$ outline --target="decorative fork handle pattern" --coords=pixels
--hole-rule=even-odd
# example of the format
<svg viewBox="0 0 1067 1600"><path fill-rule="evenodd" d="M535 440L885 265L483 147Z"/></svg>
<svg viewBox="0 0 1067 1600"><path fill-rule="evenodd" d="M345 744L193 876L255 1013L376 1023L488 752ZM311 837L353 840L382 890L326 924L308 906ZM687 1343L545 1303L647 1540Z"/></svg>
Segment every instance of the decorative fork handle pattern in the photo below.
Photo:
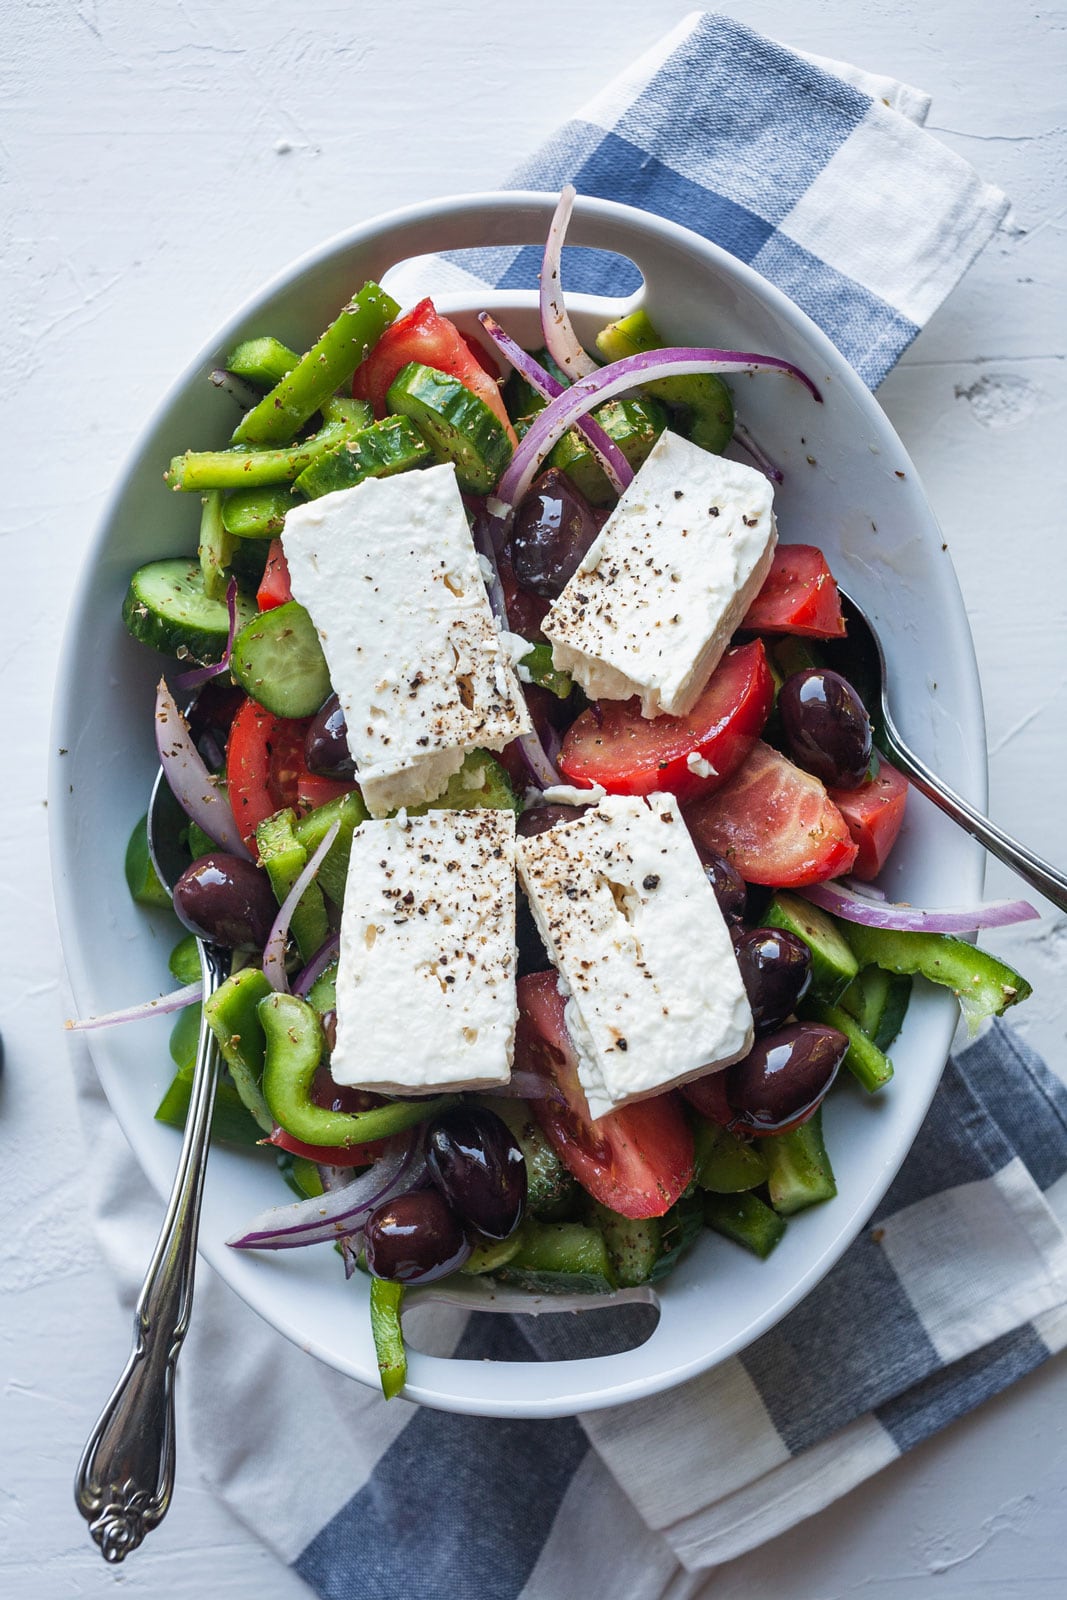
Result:
<svg viewBox="0 0 1067 1600"><path fill-rule="evenodd" d="M1067 877L1017 841L979 812L945 783L906 745L894 724L883 701L883 718L886 753L916 787L953 820L979 841L983 846L1061 910L1067 911Z"/></svg>
<svg viewBox="0 0 1067 1600"><path fill-rule="evenodd" d="M181 1153L165 1219L135 1308L133 1349L122 1375L87 1442L75 1478L75 1501L104 1557L112 1565L121 1562L165 1516L171 1501L175 1469L175 1369L191 1315L199 1218L208 1151L211 1116L219 1072L219 1049L206 1020L202 1020L190 1101ZM229 976L230 952L200 945L205 1000Z"/></svg>

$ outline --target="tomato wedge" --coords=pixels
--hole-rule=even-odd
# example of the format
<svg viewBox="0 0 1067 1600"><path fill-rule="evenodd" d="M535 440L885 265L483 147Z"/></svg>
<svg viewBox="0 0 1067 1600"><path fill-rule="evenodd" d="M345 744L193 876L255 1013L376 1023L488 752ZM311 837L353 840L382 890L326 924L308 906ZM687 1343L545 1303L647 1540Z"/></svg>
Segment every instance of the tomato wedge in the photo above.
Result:
<svg viewBox="0 0 1067 1600"><path fill-rule="evenodd" d="M386 394L398 372L410 362L415 361L456 378L482 400L505 426L512 445L517 444L517 438L506 411L499 386L452 322L438 314L430 299L426 298L388 327L354 375L353 396L370 402L378 419L388 415Z"/></svg>
<svg viewBox="0 0 1067 1600"><path fill-rule="evenodd" d="M817 882L849 872L858 854L841 813L817 778L801 770L765 743L757 741L746 762L724 788L691 804L686 810L686 822L698 843L728 859L748 882L779 887L794 887Z"/></svg>
<svg viewBox="0 0 1067 1600"><path fill-rule="evenodd" d="M527 975L518 982L519 1015L515 1045L515 1067L551 1079L551 1094L529 1104L564 1165L597 1201L631 1219L661 1216L676 1202L692 1180L694 1165L693 1137L675 1095L668 1093L592 1120L577 1074L576 1057L564 1022L564 1005L555 971Z"/></svg>
<svg viewBox="0 0 1067 1600"><path fill-rule="evenodd" d="M659 791L672 792L681 802L722 786L742 764L768 719L773 699L773 681L762 642L757 640L728 653L719 663L694 707L684 716L641 717L639 699L601 702L582 713L566 733L558 764L568 779L582 788L600 783L609 793L644 795ZM706 762L711 770L702 774L699 762Z"/></svg>
<svg viewBox="0 0 1067 1600"><path fill-rule="evenodd" d="M880 756L878 775L858 789L851 791L832 789L828 793L844 819L858 852L852 871L853 876L865 881L873 879L880 873L895 842L903 822L909 785L907 779Z"/></svg>
<svg viewBox="0 0 1067 1600"><path fill-rule="evenodd" d="M257 604L261 612L266 611L292 600L289 572L280 537L271 541L266 566L257 593Z"/></svg>
<svg viewBox="0 0 1067 1600"><path fill-rule="evenodd" d="M769 633L791 633L807 637L834 638L845 636L846 629L836 584L821 550L811 545L778 545L769 574L741 624L743 629Z"/></svg>
<svg viewBox="0 0 1067 1600"><path fill-rule="evenodd" d="M305 735L311 719L285 719L275 715L248 698L233 720L227 751L226 773L228 793L233 813L246 845L254 852L256 827L283 806L303 813L356 788L356 784L322 777L309 771L304 760Z"/></svg>

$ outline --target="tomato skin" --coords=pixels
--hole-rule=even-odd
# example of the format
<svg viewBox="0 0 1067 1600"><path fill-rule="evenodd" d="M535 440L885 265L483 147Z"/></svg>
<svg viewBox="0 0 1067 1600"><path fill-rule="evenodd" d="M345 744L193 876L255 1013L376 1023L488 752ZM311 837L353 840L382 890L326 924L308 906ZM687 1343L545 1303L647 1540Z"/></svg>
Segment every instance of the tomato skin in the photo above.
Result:
<svg viewBox="0 0 1067 1600"><path fill-rule="evenodd" d="M280 538L275 538L271 542L264 574L257 592L257 604L261 612L272 609L293 599L290 583L289 571Z"/></svg>
<svg viewBox="0 0 1067 1600"><path fill-rule="evenodd" d="M903 823L909 786L906 778L883 758L879 757L879 773L857 790L830 789L829 795L841 813L858 852L851 871L854 877L866 881L876 878L885 864Z"/></svg>
<svg viewBox="0 0 1067 1600"><path fill-rule="evenodd" d="M388 327L354 375L352 392L355 397L369 402L379 420L388 414L387 391L400 370L410 362L415 361L456 378L482 400L505 426L512 445L517 444L517 437L506 412L498 383L487 371L483 353L475 353L452 322L438 314L430 299L426 298Z"/></svg>
<svg viewBox="0 0 1067 1600"><path fill-rule="evenodd" d="M248 697L237 713L230 731L226 765L227 787L234 816L247 847L256 854L255 832L260 822L287 806L301 814L355 789L357 784L325 778L309 772L304 759L305 738L311 719L287 719L276 716Z"/></svg>
<svg viewBox="0 0 1067 1600"><path fill-rule="evenodd" d="M821 551L812 545L778 545L769 574L741 624L742 629L764 633L791 633L806 637L823 638L843 638L846 630L836 583Z"/></svg>
<svg viewBox="0 0 1067 1600"><path fill-rule="evenodd" d="M610 793L642 795L665 791L684 801L721 787L743 763L771 713L774 685L762 641L756 640L726 654L717 666L692 711L683 717L665 716L648 719L641 716L639 700L606 701L584 711L567 731L558 764L569 781L584 788L598 782ZM693 751L708 762L715 772L703 777L690 769L686 760Z"/></svg>
<svg viewBox="0 0 1067 1600"><path fill-rule="evenodd" d="M747 882L785 888L802 886L848 873L858 853L841 814L818 779L798 768L769 746L758 740L746 762L724 788L689 805L684 817L696 841L730 860Z"/></svg>
<svg viewBox="0 0 1067 1600"><path fill-rule="evenodd" d="M518 981L519 1016L515 1047L515 1067L550 1079L552 1088L550 1095L529 1104L564 1165L595 1199L625 1217L636 1219L662 1216L678 1199L693 1179L694 1149L692 1134L674 1094L664 1094L592 1120L578 1079L576 1057L564 1022L564 1005L555 971L531 974Z"/></svg>
<svg viewBox="0 0 1067 1600"><path fill-rule="evenodd" d="M307 1144L295 1138L280 1127L275 1127L270 1135L260 1143L268 1144L321 1165L334 1166L367 1166L379 1158L388 1141L379 1140L354 1146L321 1146Z"/></svg>

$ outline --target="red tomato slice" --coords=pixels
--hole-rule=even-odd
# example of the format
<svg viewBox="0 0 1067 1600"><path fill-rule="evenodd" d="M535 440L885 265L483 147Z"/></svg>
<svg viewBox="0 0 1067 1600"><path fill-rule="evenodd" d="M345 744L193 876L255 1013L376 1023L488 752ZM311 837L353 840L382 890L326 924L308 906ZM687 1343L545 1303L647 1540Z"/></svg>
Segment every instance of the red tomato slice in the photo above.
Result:
<svg viewBox="0 0 1067 1600"><path fill-rule="evenodd" d="M275 538L271 542L264 574L257 592L257 603L260 611L266 611L292 600L289 571L280 538Z"/></svg>
<svg viewBox="0 0 1067 1600"><path fill-rule="evenodd" d="M354 783L342 782L310 773L304 761L304 742L310 719L287 719L278 717L248 698L233 720L228 746L226 768L228 792L234 816L246 844L254 852L257 825L284 806L303 813L358 787Z"/></svg>
<svg viewBox="0 0 1067 1600"><path fill-rule="evenodd" d="M837 587L822 552L816 547L808 545L778 545L769 574L741 624L743 629L771 633L792 633L807 637L828 638L843 637L846 631Z"/></svg>
<svg viewBox="0 0 1067 1600"><path fill-rule="evenodd" d="M323 1146L307 1144L295 1138L280 1127L276 1127L267 1139L261 1141L319 1164L337 1166L366 1166L377 1160L384 1150L387 1141L374 1141L355 1146Z"/></svg>
<svg viewBox="0 0 1067 1600"><path fill-rule="evenodd" d="M729 859L748 882L779 887L796 887L835 877L850 871L858 853L841 814L818 779L798 768L769 746L758 740L746 762L725 787L693 803L686 811L686 821L697 842Z"/></svg>
<svg viewBox="0 0 1067 1600"><path fill-rule="evenodd" d="M506 411L498 384L452 322L437 313L428 297L387 328L355 374L353 381L353 396L371 402L376 418L387 416L387 391L399 371L410 362L416 361L454 377L482 399L505 426L512 445L517 444L517 438Z"/></svg>
<svg viewBox="0 0 1067 1600"><path fill-rule="evenodd" d="M881 756L878 775L857 790L830 789L830 796L844 819L858 852L852 871L853 876L865 881L874 879L880 873L895 842L903 822L909 785L907 779Z"/></svg>
<svg viewBox="0 0 1067 1600"><path fill-rule="evenodd" d="M648 720L641 715L639 700L605 701L584 711L566 733L558 765L567 778L583 788L599 783L610 793L643 795L666 790L683 801L722 786L742 764L764 726L773 704L773 681L762 642L757 640L728 653L719 663L693 709L683 717L664 715ZM714 770L704 777L690 769L688 759L693 755L708 762Z"/></svg>
<svg viewBox="0 0 1067 1600"><path fill-rule="evenodd" d="M665 1094L592 1120L578 1079L576 1058L564 1021L564 1003L554 970L526 976L518 982L519 1017L515 1045L515 1067L551 1079L552 1095L529 1103L562 1162L594 1198L624 1216L634 1219L661 1216L674 1204L692 1180L694 1163L693 1137L674 1094Z"/></svg>

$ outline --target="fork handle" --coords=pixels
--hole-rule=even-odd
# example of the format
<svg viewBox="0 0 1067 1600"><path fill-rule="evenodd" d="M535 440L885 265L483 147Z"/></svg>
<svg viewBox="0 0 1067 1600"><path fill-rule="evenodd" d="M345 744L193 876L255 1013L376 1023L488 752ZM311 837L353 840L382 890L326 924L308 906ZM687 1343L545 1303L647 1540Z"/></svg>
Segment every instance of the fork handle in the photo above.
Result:
<svg viewBox="0 0 1067 1600"><path fill-rule="evenodd" d="M172 1496L175 1468L175 1368L190 1320L196 1259L196 1244L213 1105L219 1073L219 1050L203 1014L182 1149L166 1215L135 1309L133 1348L124 1370L85 1446L75 1479L75 1499L106 1562L120 1563L166 1515ZM229 975L230 952L200 945L205 1001Z"/></svg>
<svg viewBox="0 0 1067 1600"><path fill-rule="evenodd" d="M983 846L1061 910L1067 911L1067 876L1013 838L977 810L943 781L907 746L887 713L883 719L886 753L920 791L954 821L979 841Z"/></svg>

